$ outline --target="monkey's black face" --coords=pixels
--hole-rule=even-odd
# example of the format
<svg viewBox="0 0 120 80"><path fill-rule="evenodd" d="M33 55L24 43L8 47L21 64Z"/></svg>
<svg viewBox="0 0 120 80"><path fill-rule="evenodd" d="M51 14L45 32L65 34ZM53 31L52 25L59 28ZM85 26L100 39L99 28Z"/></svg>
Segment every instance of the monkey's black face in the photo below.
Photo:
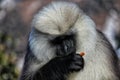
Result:
<svg viewBox="0 0 120 80"><path fill-rule="evenodd" d="M56 55L59 56L65 56L76 52L76 46L75 35L73 34L71 35L64 35L57 37L53 40L51 41L52 45L56 47Z"/></svg>

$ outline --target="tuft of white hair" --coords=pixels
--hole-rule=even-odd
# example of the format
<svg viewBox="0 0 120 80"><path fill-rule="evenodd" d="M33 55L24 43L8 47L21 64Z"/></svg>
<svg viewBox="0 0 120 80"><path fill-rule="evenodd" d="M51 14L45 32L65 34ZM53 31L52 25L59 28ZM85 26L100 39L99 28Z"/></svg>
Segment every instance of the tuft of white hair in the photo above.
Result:
<svg viewBox="0 0 120 80"><path fill-rule="evenodd" d="M75 22L76 22L78 18L82 13L82 10L81 12L79 8L76 4L69 2L70 3L66 2L62 2L58 1L57 2L53 2L46 7L43 7L43 9L39 11L39 13L34 17L33 22L33 26L38 30L45 33L51 34L55 34L60 35L58 34L63 34L69 30L69 29L73 27Z"/></svg>

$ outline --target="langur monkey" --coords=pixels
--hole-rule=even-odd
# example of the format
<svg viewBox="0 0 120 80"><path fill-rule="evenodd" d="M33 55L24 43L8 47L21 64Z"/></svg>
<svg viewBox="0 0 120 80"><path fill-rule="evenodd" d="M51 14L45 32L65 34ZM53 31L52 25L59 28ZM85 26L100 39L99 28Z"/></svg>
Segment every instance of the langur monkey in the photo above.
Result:
<svg viewBox="0 0 120 80"><path fill-rule="evenodd" d="M62 1L56 1L51 3L38 12L34 18L32 24L32 29L30 33L28 44L28 50L26 55L22 73L21 74L20 80L120 80L120 73L118 63L118 58L116 54L111 45L102 33L95 29L96 26L89 16L87 16L75 3ZM85 52L85 56L83 57L78 54L76 54L81 52Z"/></svg>

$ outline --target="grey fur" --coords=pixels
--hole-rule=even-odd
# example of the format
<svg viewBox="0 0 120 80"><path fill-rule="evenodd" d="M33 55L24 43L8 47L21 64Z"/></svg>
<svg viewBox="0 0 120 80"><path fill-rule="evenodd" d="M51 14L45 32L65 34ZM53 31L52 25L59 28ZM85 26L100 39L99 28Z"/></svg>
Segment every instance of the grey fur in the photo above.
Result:
<svg viewBox="0 0 120 80"><path fill-rule="evenodd" d="M77 52L85 52L84 61L85 59L85 66L83 71L72 73L68 76L67 80L120 80L120 73L118 63L118 58L111 45L104 36L104 35L95 29L96 24L95 26L94 22L79 9L76 4L67 2L53 2L48 6L44 8L36 15L34 19L32 24L33 28L31 33L30 36L29 41L30 45L29 45L31 49L33 54L33 55L41 62L36 65L36 63L31 64L29 63L31 67L29 67L29 72L33 74L37 69L42 67L45 64L55 57L56 57L55 52L55 48L53 47L49 44L49 40L54 36L65 34L70 31L71 32L72 31L76 33L76 38ZM65 22L67 18L67 23Z"/></svg>

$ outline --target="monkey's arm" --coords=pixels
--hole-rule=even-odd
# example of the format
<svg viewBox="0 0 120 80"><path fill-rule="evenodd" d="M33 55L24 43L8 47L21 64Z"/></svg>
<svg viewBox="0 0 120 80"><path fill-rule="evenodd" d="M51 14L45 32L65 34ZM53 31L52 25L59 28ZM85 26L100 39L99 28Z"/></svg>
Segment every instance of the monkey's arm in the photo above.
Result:
<svg viewBox="0 0 120 80"><path fill-rule="evenodd" d="M28 45L28 53L27 53L25 58L25 62L22 75L21 80L66 80L67 75L69 75L69 73L74 71L78 71L82 69L84 65L84 61L82 57L78 54L74 53L76 52L76 48L75 44L74 35L70 35L72 36L62 36L55 38L52 42L53 45L52 46L56 47L55 54L57 55L56 58L54 58L46 63L44 66L43 64L41 63L45 61L42 61L40 62L35 55L34 55ZM39 67L37 66L36 68L36 65L40 65Z"/></svg>
<svg viewBox="0 0 120 80"><path fill-rule="evenodd" d="M66 76L71 72L75 71L79 71L79 70L83 69L84 64L84 60L83 59L80 55L76 54L71 54L67 56L60 58L62 57L58 57L53 59L44 66L37 71L33 78L33 80L66 80Z"/></svg>
<svg viewBox="0 0 120 80"><path fill-rule="evenodd" d="M48 62L47 64L40 68L35 72L33 71L34 72L29 72L29 70L33 70L29 67L32 65L32 66L35 65L31 63L37 63L36 62L35 57L33 55L29 54L26 55L25 61L22 73L20 79L21 80L66 80L66 77L70 72L79 71L82 69L83 69L84 65L84 61L82 57L78 54L74 54L76 53L72 54L71 54L67 56L61 57L57 57ZM31 57L33 58L31 61ZM29 56L29 60L28 58ZM35 59L35 62L34 61Z"/></svg>

